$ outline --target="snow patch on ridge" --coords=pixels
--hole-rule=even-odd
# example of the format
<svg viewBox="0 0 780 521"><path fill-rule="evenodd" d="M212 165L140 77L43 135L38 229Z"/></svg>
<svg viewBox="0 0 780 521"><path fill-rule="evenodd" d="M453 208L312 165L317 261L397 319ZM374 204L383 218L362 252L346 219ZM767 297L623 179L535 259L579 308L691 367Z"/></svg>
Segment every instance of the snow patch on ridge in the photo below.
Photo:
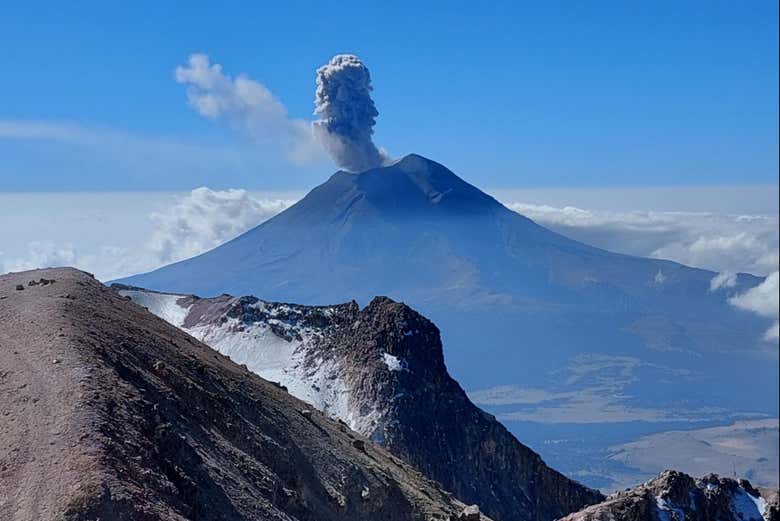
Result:
<svg viewBox="0 0 780 521"><path fill-rule="evenodd" d="M763 521L763 516L766 509L766 501L761 497L755 497L740 487L736 490L732 496L730 507L732 511L738 519L745 521Z"/></svg>
<svg viewBox="0 0 780 521"><path fill-rule="evenodd" d="M176 302L185 296L180 295L154 292L139 290L121 290L119 295L130 297L135 303L144 307L157 316L177 327L181 327L189 311L189 307L183 307Z"/></svg>
<svg viewBox="0 0 780 521"><path fill-rule="evenodd" d="M192 306L183 307L177 303L184 295L158 293L142 290L119 290L120 295L128 296L135 302L226 356L236 363L246 365L247 369L267 380L283 385L290 394L314 407L330 417L345 422L351 429L366 435L373 433L381 420L381 412L376 410L367 411L350 403L350 388L341 376L341 368L334 362L311 354L316 352L316 342L320 334L318 328L297 325L294 317L302 313L294 306L258 301L248 306L268 315L265 320L257 322L244 322L234 317L188 327L182 326ZM385 362L392 371L406 369L406 362L388 354ZM332 316L336 309L329 307L321 310L325 316Z"/></svg>
<svg viewBox="0 0 780 521"><path fill-rule="evenodd" d="M384 363L390 371L402 371L407 369L407 362L404 360L393 355L389 353L383 353L382 358Z"/></svg>
<svg viewBox="0 0 780 521"><path fill-rule="evenodd" d="M655 497L655 502L658 509L659 517L661 521L685 521L685 514L684 510L676 505L672 502L663 497L667 493L665 492Z"/></svg>
<svg viewBox="0 0 780 521"><path fill-rule="evenodd" d="M306 358L317 332L309 328L294 328L301 340L280 338L269 326L275 324L284 328L288 334L292 328L277 319L269 319L267 323L242 324L238 319L232 318L219 325L203 325L184 330L239 364L245 364L249 370L270 381L278 383L287 388L290 394L310 404L330 417L342 420L355 430L365 422L364 418L350 407L348 388L339 375L340 371L337 364L319 359L309 364ZM283 305L274 311L267 303L259 302L254 306L270 314L287 313L291 309Z"/></svg>

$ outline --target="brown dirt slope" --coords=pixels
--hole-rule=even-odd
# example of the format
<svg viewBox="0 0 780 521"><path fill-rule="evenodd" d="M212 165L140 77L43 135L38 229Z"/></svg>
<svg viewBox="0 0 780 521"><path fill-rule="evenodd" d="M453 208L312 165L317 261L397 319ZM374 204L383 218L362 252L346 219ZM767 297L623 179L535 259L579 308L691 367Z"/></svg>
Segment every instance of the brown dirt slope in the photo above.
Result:
<svg viewBox="0 0 780 521"><path fill-rule="evenodd" d="M0 275L0 519L5 520L243 520L416 520L447 519L460 513L464 506L409 466L295 398L113 292L83 272L64 268Z"/></svg>

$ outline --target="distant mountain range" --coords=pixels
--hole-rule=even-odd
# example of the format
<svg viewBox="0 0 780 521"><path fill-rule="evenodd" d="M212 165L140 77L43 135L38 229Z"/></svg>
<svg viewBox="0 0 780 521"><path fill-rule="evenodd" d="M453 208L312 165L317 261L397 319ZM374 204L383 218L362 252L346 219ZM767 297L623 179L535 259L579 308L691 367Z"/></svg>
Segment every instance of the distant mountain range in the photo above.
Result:
<svg viewBox="0 0 780 521"><path fill-rule="evenodd" d="M561 236L512 211L439 164L417 155L410 155L389 166L356 174L340 171L284 212L229 242L199 256L119 281L126 284L181 294L214 295L255 295L266 300L326 305L355 299L364 306L376 295L386 295L420 310L441 328L447 368L481 405L497 415L521 440L542 428L579 423L600 426L594 437L609 445L630 440L604 436L639 422L649 427L645 434L686 424L704 426L741 418L778 416L778 367L762 337L770 321L729 305L728 298L760 283L762 278L739 273L731 285L710 289L715 273L664 260L641 258L608 252ZM559 445L537 447L554 458Z"/></svg>

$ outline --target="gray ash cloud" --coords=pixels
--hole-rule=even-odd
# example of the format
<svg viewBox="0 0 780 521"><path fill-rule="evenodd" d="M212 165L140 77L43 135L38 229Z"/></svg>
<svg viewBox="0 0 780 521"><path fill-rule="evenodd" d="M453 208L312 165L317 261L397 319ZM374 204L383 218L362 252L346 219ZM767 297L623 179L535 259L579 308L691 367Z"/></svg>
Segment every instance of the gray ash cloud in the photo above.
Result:
<svg viewBox="0 0 780 521"><path fill-rule="evenodd" d="M370 74L367 67L356 55L341 54L333 57L328 63L317 70L317 86L315 102L315 113L320 119L314 123L315 131L330 154L339 166L354 172L358 172L381 166L386 162L387 158L375 145L372 138L378 112L371 97L372 86Z"/></svg>

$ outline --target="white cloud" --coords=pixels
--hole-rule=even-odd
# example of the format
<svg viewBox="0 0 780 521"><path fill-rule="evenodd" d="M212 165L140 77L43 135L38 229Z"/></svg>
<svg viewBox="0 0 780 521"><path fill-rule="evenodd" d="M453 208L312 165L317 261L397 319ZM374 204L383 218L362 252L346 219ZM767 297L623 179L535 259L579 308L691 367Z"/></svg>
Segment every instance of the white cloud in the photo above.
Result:
<svg viewBox="0 0 780 521"><path fill-rule="evenodd" d="M710 282L710 291L716 291L723 288L731 288L735 286L737 281L736 273L725 271L717 274Z"/></svg>
<svg viewBox="0 0 780 521"><path fill-rule="evenodd" d="M151 213L150 217L156 228L148 245L158 263L169 263L196 255L214 247L238 235L281 211L294 202L289 200L256 199L243 190L236 189L217 191L202 187L193 190L187 196L178 198L177 202L165 211Z"/></svg>
<svg viewBox="0 0 780 521"><path fill-rule="evenodd" d="M89 220L74 215L68 203L60 216L51 214L52 205L48 205L48 211L40 213L40 223L30 222L30 216L23 216L31 233L12 234L13 230L0 227L0 240L7 245L13 243L15 252L0 252L0 266L3 271L20 271L34 268L69 265L93 273L102 281L145 271L201 253L231 239L274 215L292 204L295 199L260 197L254 196L243 190L212 190L202 186L185 195L161 195L157 209L144 215L141 209L136 215L125 207L117 208L116 213L126 212L121 222L108 219L105 198L116 199L116 205L139 203L138 196L131 194L122 197L94 194L97 210L91 211L86 205L77 214L90 215ZM15 215L22 209L34 206L35 197L48 200L49 195L28 194L19 202L11 201ZM52 220L59 222L61 216L62 226L53 233L54 237L25 241L25 237L38 235L43 230L52 230ZM65 200L69 197L85 205L85 198L83 194L61 195ZM96 230L80 229L92 225ZM5 223L6 217L0 211L0 217ZM8 222L12 223L13 216L8 216Z"/></svg>
<svg viewBox="0 0 780 521"><path fill-rule="evenodd" d="M780 313L780 301L779 297L780 287L779 281L780 275L777 271L771 274L759 285L731 298L729 302L736 307L753 312L761 316L775 319L775 323L765 334L765 338L769 341L778 341L780 328L778 322L778 316Z"/></svg>
<svg viewBox="0 0 780 521"><path fill-rule="evenodd" d="M71 266L76 262L78 257L76 251L73 246L69 244L60 246L56 245L53 241L32 241L28 243L28 253L26 257L8 260L4 265L4 271L22 271L42 267Z"/></svg>
<svg viewBox="0 0 780 521"><path fill-rule="evenodd" d="M730 300L731 304L774 320L775 324L765 333L765 340L778 341L778 289L777 285L778 255L778 232L779 220L777 215L718 214L709 212L657 212L649 211L621 212L588 210L570 206L561 207L508 202L508 206L544 226L581 241L610 250L642 256L668 259L692 266L704 268L719 272L710 282L710 291L732 288L736 283L736 273L745 272L760 275L770 275L764 283ZM661 285L666 278L660 270L653 281Z"/></svg>
<svg viewBox="0 0 780 521"><path fill-rule="evenodd" d="M0 120L0 138L8 139L27 140L52 140L81 143L95 140L99 137L94 133L76 124L64 122L32 121Z"/></svg>
<svg viewBox="0 0 780 521"><path fill-rule="evenodd" d="M215 180L215 173L219 173L219 182L248 184L264 177L267 184L285 186L288 179L306 173L307 169L292 164L278 152L279 147L275 145L265 147L244 143L207 144L162 136L142 135L93 125L59 121L38 121L0 120L0 144L13 146L13 142L22 141L31 144L20 148L20 155L16 161L0 163L0 189L10 185L11 191L24 190L66 191L156 188L176 186L195 186ZM288 178L281 178L274 175L283 168Z"/></svg>
<svg viewBox="0 0 780 521"><path fill-rule="evenodd" d="M246 132L257 141L277 143L285 147L289 158L298 163L308 163L324 157L323 150L315 137L311 123L306 121L289 117L286 107L263 84L244 75L240 75L234 78L223 73L221 64L211 64L208 56L204 54L191 54L187 66L180 66L175 69L176 82L187 85L187 96L190 106L202 116L212 119L226 118L232 125Z"/></svg>
<svg viewBox="0 0 780 521"><path fill-rule="evenodd" d="M545 226L575 239L610 250L629 254L674 260L687 265L729 273L746 272L764 276L778 269L778 215L735 215L708 213L660 212L649 211L621 212L588 210L570 206L560 207L513 202L507 202L509 207Z"/></svg>
<svg viewBox="0 0 780 521"><path fill-rule="evenodd" d="M85 271L98 275L109 273L114 274L131 272L136 269L148 269L148 258L133 253L126 248L115 246L100 246L90 251L81 251L69 243L61 244L49 240L45 241L32 241L26 244L26 252L21 256L2 261L3 271L23 271L33 269L49 267L74 266ZM4 258L0 256L0 262Z"/></svg>
<svg viewBox="0 0 780 521"><path fill-rule="evenodd" d="M0 266L32 266L42 258L41 245L26 248L28 242L47 242L51 255L76 255L76 260L103 279L121 276L158 267L162 264L200 253L243 232L294 202L301 194L254 194L239 190L217 191L201 187L183 196L160 193L134 194L89 194L27 195L20 201L8 196L0 202L0 238L6 255L0 255ZM571 206L557 207L507 201L508 205L550 228L579 240L615 251L644 256L670 256L675 260L720 272L710 284L713 291L733 285L733 273L748 272L767 274L776 271L778 216L738 216L707 213L655 212L619 212L588 210ZM43 125L20 128L28 135L60 135L68 129ZM17 234L15 230L30 230L31 223L38 223L31 232ZM129 253L112 257L110 252L123 250ZM718 237L740 237L740 240L717 240ZM675 255L660 255L674 250L673 245L678 245ZM706 248L708 256L700 254Z"/></svg>

